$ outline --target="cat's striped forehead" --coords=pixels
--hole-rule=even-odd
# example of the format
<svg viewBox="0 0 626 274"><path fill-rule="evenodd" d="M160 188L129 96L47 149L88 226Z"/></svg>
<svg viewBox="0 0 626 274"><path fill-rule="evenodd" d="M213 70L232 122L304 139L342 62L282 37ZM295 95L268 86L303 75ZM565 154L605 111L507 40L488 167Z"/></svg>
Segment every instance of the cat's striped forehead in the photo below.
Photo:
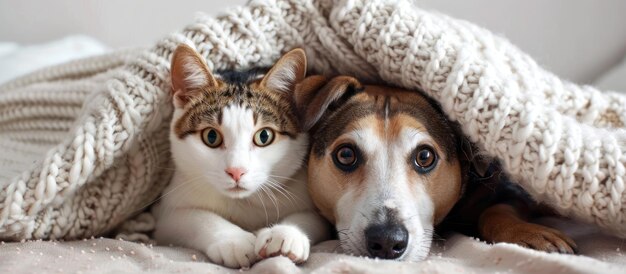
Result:
<svg viewBox="0 0 626 274"><path fill-rule="evenodd" d="M181 138L206 128L208 124L216 127L222 123L222 112L226 107L235 105L250 109L253 114L254 124L270 124L275 126L281 134L293 137L300 131L293 101L291 94L263 88L259 85L265 71L261 69L240 72L236 71L221 72L216 74L216 78L220 84L216 87L202 88L200 93L192 98L185 108L185 113L176 121L174 129L177 136Z"/></svg>

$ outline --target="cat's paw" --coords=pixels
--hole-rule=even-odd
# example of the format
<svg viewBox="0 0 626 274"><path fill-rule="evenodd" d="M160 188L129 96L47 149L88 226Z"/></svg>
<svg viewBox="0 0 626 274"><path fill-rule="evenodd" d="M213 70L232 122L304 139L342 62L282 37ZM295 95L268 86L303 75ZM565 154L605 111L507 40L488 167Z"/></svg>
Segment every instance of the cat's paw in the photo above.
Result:
<svg viewBox="0 0 626 274"><path fill-rule="evenodd" d="M308 259L310 248L310 242L308 238L301 230L294 226L286 225L277 225L270 228L264 228L257 233L257 237L255 245L255 252L259 257L264 258L272 257L282 255L289 258L296 263L302 263Z"/></svg>
<svg viewBox="0 0 626 274"><path fill-rule="evenodd" d="M251 233L243 233L243 234L225 238L209 245L206 252L209 259L214 263L222 265L231 268L246 268L251 266L259 259L255 254L255 244L256 236Z"/></svg>

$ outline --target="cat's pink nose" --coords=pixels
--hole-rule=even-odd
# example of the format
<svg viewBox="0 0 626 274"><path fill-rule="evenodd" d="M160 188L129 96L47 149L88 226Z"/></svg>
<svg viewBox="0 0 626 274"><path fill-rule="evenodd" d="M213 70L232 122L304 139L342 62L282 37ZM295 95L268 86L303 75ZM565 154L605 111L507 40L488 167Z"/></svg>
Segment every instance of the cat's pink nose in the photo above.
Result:
<svg viewBox="0 0 626 274"><path fill-rule="evenodd" d="M230 168L226 168L225 171L235 182L238 182L243 175L244 175L246 171L244 168L236 167L228 167Z"/></svg>

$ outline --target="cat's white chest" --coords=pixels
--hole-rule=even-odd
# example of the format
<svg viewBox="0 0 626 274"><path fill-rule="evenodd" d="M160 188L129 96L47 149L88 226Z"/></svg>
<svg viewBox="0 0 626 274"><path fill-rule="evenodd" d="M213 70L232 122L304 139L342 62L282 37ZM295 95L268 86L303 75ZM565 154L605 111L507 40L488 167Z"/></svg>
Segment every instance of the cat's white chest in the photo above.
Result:
<svg viewBox="0 0 626 274"><path fill-rule="evenodd" d="M253 231L277 223L284 217L293 213L312 209L313 205L308 195L306 187L306 178L304 170L296 174L292 180L284 184L281 190L270 189L260 190L246 198L238 199L227 197L214 190L208 183L199 182L189 183L180 173L176 172L169 187L164 191L164 195L157 211L157 215L167 214L177 209L192 208L206 210L216 214L248 231Z"/></svg>

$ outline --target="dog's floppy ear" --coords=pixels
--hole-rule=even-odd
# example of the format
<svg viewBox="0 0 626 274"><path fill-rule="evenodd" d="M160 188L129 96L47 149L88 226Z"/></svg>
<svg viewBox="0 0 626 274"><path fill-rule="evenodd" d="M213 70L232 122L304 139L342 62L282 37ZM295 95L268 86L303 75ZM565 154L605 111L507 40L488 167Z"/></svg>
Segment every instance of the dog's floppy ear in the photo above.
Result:
<svg viewBox="0 0 626 274"><path fill-rule="evenodd" d="M479 152L478 147L467 138L462 133L459 126L456 134L458 135L457 142L459 146L459 153L458 157L464 170L462 174L467 174L472 173L479 178L483 178L491 176L490 172L492 168L492 164L495 160Z"/></svg>
<svg viewBox="0 0 626 274"><path fill-rule="evenodd" d="M304 131L308 131L316 124L326 111L343 103L358 91L363 89L361 83L355 78L347 76L338 76L328 81L322 76L312 76L307 78L298 85L295 92L295 100L299 115L302 122Z"/></svg>

